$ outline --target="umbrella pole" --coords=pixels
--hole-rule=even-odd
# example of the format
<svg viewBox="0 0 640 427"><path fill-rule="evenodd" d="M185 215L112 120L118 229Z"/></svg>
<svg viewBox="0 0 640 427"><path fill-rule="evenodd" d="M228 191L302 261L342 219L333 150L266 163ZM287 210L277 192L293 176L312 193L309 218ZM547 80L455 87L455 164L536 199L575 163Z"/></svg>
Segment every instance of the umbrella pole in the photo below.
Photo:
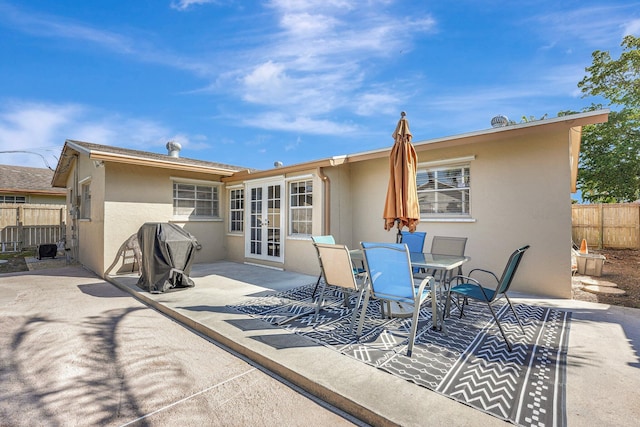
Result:
<svg viewBox="0 0 640 427"><path fill-rule="evenodd" d="M402 243L402 239L401 226L401 221L398 219L396 219L398 232L397 231L396 239L396 243Z"/></svg>

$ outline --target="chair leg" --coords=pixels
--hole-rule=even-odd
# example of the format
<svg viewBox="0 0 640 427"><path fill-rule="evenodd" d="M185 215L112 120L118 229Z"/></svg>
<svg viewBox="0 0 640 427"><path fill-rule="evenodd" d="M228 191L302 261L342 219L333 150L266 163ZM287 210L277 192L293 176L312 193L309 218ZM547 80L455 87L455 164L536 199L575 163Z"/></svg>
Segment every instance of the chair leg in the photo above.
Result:
<svg viewBox="0 0 640 427"><path fill-rule="evenodd" d="M322 273L321 273L318 278L312 294L312 299L314 298L320 282L322 277Z"/></svg>
<svg viewBox="0 0 640 427"><path fill-rule="evenodd" d="M351 320L349 333L351 334L353 333L354 325L356 321L358 312L358 308L359 308L362 301L363 300L364 290L360 290L358 293L358 297L355 305L353 311Z"/></svg>
<svg viewBox="0 0 640 427"><path fill-rule="evenodd" d="M317 303L315 313L315 321L319 320L318 319L319 313L322 306L324 302L324 295L326 287L326 285L324 282L321 287L320 292Z"/></svg>
<svg viewBox="0 0 640 427"><path fill-rule="evenodd" d="M504 295L515 317L521 329L523 334L525 334L525 333L522 322L521 321L511 301L505 293Z"/></svg>
<svg viewBox="0 0 640 427"><path fill-rule="evenodd" d="M407 354L408 357L411 357L415 339L415 337L417 330L420 307L418 302L414 302L414 310L412 318L411 332L410 333Z"/></svg>
<svg viewBox="0 0 640 427"><path fill-rule="evenodd" d="M460 304L460 314L459 318L462 318L463 316L464 306L467 305L468 305L468 301L467 297L464 297L463 300L462 304Z"/></svg>
<svg viewBox="0 0 640 427"><path fill-rule="evenodd" d="M491 304L492 303L487 303L490 310L493 316L506 343L509 350L510 351L512 351L512 347L501 325L493 308Z"/></svg>
<svg viewBox="0 0 640 427"><path fill-rule="evenodd" d="M366 316L366 312L368 304L370 297L369 291L367 288L365 291L364 302L360 313L360 318L357 331L356 334L356 338L359 338L361 335L365 318Z"/></svg>

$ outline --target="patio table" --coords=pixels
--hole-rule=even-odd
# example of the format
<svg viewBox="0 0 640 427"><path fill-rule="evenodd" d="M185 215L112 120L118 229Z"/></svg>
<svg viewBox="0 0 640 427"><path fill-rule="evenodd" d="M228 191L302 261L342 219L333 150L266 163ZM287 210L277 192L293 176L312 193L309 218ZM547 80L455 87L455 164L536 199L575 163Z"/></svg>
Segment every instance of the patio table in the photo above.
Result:
<svg viewBox="0 0 640 427"><path fill-rule="evenodd" d="M444 325L444 311L440 316L438 312L437 302L439 291L442 289L446 290L451 272L457 269L472 258L467 256L447 255L411 252L410 255L412 267L417 268L440 271L439 280L435 281L436 289L432 289L433 296L432 297L432 308L433 328L438 329L437 323L440 322L440 329L446 333L446 328Z"/></svg>
<svg viewBox="0 0 640 427"><path fill-rule="evenodd" d="M442 272L439 276L440 280L434 282L436 289L432 289L432 310L433 328L438 330L438 321L440 324L439 329L446 333L446 328L444 325L444 313L440 314L437 306L439 290L445 288L452 271L456 270L462 265L472 259L467 256L445 255L428 253L410 252L410 261L413 268L418 268L428 270L434 270ZM351 257L355 261L364 261L364 255L361 249L350 250ZM407 310L401 310L393 315L399 317L406 316ZM409 316L412 310L408 310Z"/></svg>

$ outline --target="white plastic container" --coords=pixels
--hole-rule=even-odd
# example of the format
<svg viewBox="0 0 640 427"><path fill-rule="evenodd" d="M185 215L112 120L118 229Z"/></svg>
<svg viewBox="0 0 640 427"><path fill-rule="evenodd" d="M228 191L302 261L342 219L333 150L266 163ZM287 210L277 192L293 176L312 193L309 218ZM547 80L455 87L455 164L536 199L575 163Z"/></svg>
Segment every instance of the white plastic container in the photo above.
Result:
<svg viewBox="0 0 640 427"><path fill-rule="evenodd" d="M605 256L597 254L578 254L577 258L578 268L578 274L598 277L602 275L602 270L605 259Z"/></svg>

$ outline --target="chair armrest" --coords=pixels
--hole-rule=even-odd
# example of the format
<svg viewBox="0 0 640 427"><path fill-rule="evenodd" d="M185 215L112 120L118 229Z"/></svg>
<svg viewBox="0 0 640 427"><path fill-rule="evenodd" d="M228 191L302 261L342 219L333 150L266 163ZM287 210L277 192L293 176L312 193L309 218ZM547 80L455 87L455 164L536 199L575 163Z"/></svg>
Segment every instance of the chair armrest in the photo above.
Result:
<svg viewBox="0 0 640 427"><path fill-rule="evenodd" d="M455 279L457 283L464 282L472 282L477 285L481 286L479 281L469 276L463 275L457 275L452 277L448 280L450 285L454 280Z"/></svg>
<svg viewBox="0 0 640 427"><path fill-rule="evenodd" d="M435 280L433 276L428 276L421 280L421 281L418 287L416 295L419 297L422 296L423 293L426 286L429 285L429 289L432 293L433 292L433 288L430 283Z"/></svg>
<svg viewBox="0 0 640 427"><path fill-rule="evenodd" d="M497 276L493 272L483 269L478 268L474 269L469 272L469 277L473 272L478 271L489 274L490 275L495 279L498 284L499 282L499 280Z"/></svg>

